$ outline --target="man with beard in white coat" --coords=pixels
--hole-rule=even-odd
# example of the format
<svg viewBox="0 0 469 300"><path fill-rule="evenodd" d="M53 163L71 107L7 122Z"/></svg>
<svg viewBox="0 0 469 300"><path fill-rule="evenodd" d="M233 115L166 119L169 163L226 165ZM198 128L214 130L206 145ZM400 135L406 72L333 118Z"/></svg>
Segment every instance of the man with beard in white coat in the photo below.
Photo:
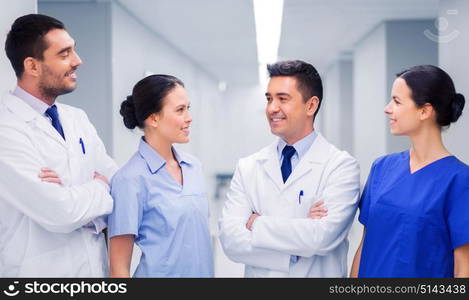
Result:
<svg viewBox="0 0 469 300"><path fill-rule="evenodd" d="M81 61L75 50L75 42L66 31L62 22L44 15L32 14L17 18L8 33L5 45L6 53L17 75L17 87L3 97L0 112L0 210L0 277L101 277L107 275L107 253L103 230L106 226L103 216L111 212L113 203L109 193L109 179L118 167L106 153L104 146L86 115L81 109L56 102L57 96L71 92L76 88L76 71Z"/></svg>
<svg viewBox="0 0 469 300"><path fill-rule="evenodd" d="M266 115L273 134L279 137L277 141L254 154L239 160L227 197L220 222L220 238L222 246L227 256L234 261L245 264L245 277L345 277L347 273L347 256L348 246L347 235L355 215L359 193L359 165L347 152L339 150L314 129L314 119L320 107L322 96L322 81L314 66L302 61L283 61L268 66L270 78L266 94Z"/></svg>

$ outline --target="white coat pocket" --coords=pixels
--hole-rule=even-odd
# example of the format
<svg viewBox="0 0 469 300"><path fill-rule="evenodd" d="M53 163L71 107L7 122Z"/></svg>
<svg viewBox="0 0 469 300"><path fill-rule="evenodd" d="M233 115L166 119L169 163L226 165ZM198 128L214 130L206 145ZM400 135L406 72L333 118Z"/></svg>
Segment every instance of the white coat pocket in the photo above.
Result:
<svg viewBox="0 0 469 300"><path fill-rule="evenodd" d="M296 209L296 216L300 218L307 218L309 214L309 211L313 204L321 200L320 199L317 195L309 195L311 196L306 196L298 197L296 204L297 208Z"/></svg>

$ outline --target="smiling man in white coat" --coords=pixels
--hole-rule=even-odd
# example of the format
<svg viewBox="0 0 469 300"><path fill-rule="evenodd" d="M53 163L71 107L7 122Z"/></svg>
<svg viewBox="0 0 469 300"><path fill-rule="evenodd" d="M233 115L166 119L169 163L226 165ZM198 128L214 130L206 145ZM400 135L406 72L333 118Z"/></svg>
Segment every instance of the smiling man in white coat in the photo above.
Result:
<svg viewBox="0 0 469 300"><path fill-rule="evenodd" d="M346 277L347 271L348 233L356 211L359 194L359 165L347 152L339 150L314 129L314 119L319 110L322 98L322 81L315 68L311 65L302 61L284 61L268 66L270 78L266 94L266 114L272 133L280 138L255 154L239 160L227 197L220 222L220 238L222 246L227 256L234 261L245 264L245 277Z"/></svg>
<svg viewBox="0 0 469 300"><path fill-rule="evenodd" d="M75 43L59 20L44 15L32 14L17 18L6 38L5 49L17 77L17 87L3 97L0 111L0 277L101 277L107 275L107 260L105 240L102 231L106 224L102 217L112 211L113 202L109 194L108 180L118 167L106 153L104 146L85 113L80 109L56 102L57 96L74 91L76 84L76 71L81 61L75 50Z"/></svg>

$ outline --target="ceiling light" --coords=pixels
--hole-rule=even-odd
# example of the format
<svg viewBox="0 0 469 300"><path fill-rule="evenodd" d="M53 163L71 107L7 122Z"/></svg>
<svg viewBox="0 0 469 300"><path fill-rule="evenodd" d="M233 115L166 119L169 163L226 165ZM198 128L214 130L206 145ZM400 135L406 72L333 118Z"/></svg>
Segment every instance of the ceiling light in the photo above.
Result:
<svg viewBox="0 0 469 300"><path fill-rule="evenodd" d="M281 31L283 8L283 0L253 0L256 31L257 53L259 68L259 82L264 85L267 81L267 75L266 66L267 64L276 62L278 58L278 53Z"/></svg>

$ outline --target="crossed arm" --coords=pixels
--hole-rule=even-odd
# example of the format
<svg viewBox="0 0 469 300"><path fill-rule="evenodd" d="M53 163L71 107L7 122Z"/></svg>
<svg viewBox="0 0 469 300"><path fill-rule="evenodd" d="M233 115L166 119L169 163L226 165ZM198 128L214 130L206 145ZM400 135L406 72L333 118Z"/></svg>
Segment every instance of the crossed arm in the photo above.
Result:
<svg viewBox="0 0 469 300"><path fill-rule="evenodd" d="M59 184L60 185L62 185L62 182L59 176L54 170L47 168L41 168L39 173L38 176L41 180L41 181ZM109 185L109 182L107 178L100 174L96 172L95 171L94 178L94 179L98 179L105 183L107 185Z"/></svg>
<svg viewBox="0 0 469 300"><path fill-rule="evenodd" d="M130 266L133 249L134 241L134 235L127 234L129 235L123 235L112 237L110 240L109 254L110 262L110 277L130 277ZM38 175L41 180L45 182L55 183L61 185L62 182L59 176L55 171L48 168L41 168L40 172ZM98 173L95 173L95 178L102 180L104 183L109 184L108 180L103 176Z"/></svg>
<svg viewBox="0 0 469 300"><path fill-rule="evenodd" d="M134 235L127 234L129 235L123 235L112 237L110 240L109 254L110 264L110 277L119 277L123 278L130 277L130 265L132 256L134 241ZM59 184L61 185L62 183L61 179L55 171L48 168L42 168L38 175L41 180L47 182ZM108 184L109 184L106 178L98 173L95 173L95 178L99 179Z"/></svg>
<svg viewBox="0 0 469 300"><path fill-rule="evenodd" d="M358 164L352 159L344 159L331 171L321 197L327 205L327 210L319 203L315 203L310 209L308 218L292 218L254 214L245 186L239 165L235 172L223 211L223 216L220 222L220 241L227 256L234 261L254 266L287 272L291 255L309 257L313 255L325 255L340 244L346 236L355 212L358 199L359 187L359 173ZM320 220L313 220L326 215L328 216Z"/></svg>
<svg viewBox="0 0 469 300"><path fill-rule="evenodd" d="M324 201L320 200L312 205L309 210L308 215L307 217L311 219L320 219L327 216L328 209L324 206ZM252 227L256 218L260 216L261 215L257 213L253 213L249 218L246 224L246 228L250 231L252 231Z"/></svg>

